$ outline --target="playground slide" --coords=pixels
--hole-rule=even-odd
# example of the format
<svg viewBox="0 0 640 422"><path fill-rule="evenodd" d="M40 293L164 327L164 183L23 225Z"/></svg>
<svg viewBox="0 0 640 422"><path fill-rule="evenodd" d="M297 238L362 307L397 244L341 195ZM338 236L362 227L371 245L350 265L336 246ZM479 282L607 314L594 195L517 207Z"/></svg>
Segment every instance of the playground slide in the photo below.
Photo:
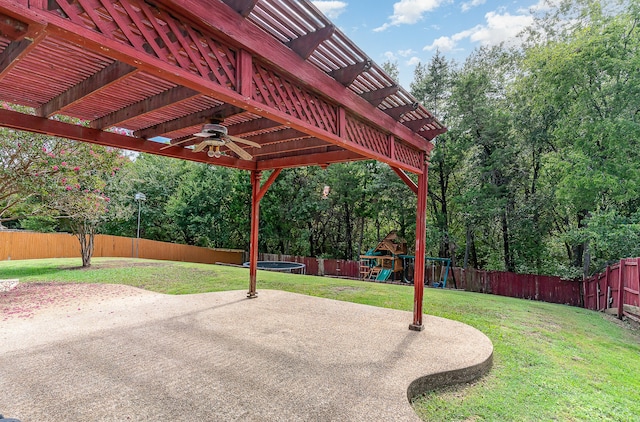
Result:
<svg viewBox="0 0 640 422"><path fill-rule="evenodd" d="M391 269L382 269L376 278L376 281L386 281L390 278L391 274Z"/></svg>

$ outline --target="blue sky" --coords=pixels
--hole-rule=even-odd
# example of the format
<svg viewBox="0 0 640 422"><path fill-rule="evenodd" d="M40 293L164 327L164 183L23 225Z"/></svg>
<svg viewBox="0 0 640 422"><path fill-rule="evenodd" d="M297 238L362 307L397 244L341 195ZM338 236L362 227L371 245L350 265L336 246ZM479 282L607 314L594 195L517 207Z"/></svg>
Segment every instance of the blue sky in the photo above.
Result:
<svg viewBox="0 0 640 422"><path fill-rule="evenodd" d="M372 59L379 65L388 60L399 63L401 85L408 89L413 77L413 70L418 62L427 63L438 48L446 57L462 62L473 49L482 45L494 45L503 41L515 43L517 34L533 21L532 12L545 9L543 0L376 0L340 0L336 1L311 1L342 31Z"/></svg>

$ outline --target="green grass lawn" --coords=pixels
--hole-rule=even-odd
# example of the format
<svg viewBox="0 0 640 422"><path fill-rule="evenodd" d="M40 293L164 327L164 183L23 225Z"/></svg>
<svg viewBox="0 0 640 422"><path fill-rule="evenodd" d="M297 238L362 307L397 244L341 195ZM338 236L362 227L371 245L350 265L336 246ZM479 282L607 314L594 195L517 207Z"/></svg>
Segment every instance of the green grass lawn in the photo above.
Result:
<svg viewBox="0 0 640 422"><path fill-rule="evenodd" d="M424 421L640 421L640 333L626 324L605 315L579 308L457 291L427 289L425 293L424 313L463 322L477 328L488 336L494 344L494 367L487 376L473 383L435 391L415 401L414 409ZM168 294L186 294L248 288L248 270L243 268L159 261L104 259L95 258L91 269L78 269L80 259L9 261L0 262L0 278L17 278L25 282L120 283ZM412 287L258 271L258 289L274 289L382 307L412 311L413 291ZM423 359L437 359L439 356L424 356Z"/></svg>

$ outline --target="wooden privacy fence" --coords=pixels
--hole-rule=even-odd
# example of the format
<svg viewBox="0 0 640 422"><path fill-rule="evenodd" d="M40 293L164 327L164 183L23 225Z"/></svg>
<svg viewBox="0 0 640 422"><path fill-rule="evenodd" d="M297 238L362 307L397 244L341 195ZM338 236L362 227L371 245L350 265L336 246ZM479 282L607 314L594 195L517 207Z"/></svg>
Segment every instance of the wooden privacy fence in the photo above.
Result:
<svg viewBox="0 0 640 422"><path fill-rule="evenodd" d="M360 269L358 261L342 260L328 259L296 256L277 254L272 254L260 253L257 260L264 261L282 261L295 262L305 264L307 275L328 276L333 276L351 278L358 278Z"/></svg>
<svg viewBox="0 0 640 422"><path fill-rule="evenodd" d="M212 264L218 262L242 265L243 251L239 250L206 248L148 240L106 235L95 235L93 257L125 257L205 263ZM9 260L80 257L80 248L78 239L74 235L62 233L41 233L17 231L0 231L0 260Z"/></svg>
<svg viewBox="0 0 640 422"><path fill-rule="evenodd" d="M607 267L605 271L584 281L585 308L600 311L609 311L615 313L620 319L624 316L640 323L640 258L621 259L618 263Z"/></svg>
<svg viewBox="0 0 640 422"><path fill-rule="evenodd" d="M492 271L484 271L471 269L456 269L457 273L458 287L469 291L493 294L503 296L577 306L582 306L581 283L576 281L560 279L560 277Z"/></svg>
<svg viewBox="0 0 640 422"><path fill-rule="evenodd" d="M581 283L574 281L561 279L560 277L510 273L506 272L486 271L472 269L450 268L447 280L447 287L454 287L473 292L488 293L503 296L577 306L582 306ZM360 278L359 261L325 259L276 254L267 254L261 253L258 260L269 261L286 261L302 263L306 264L306 275L316 275L337 276L351 278ZM438 263L425 267L425 283L430 284L444 280L443 266Z"/></svg>

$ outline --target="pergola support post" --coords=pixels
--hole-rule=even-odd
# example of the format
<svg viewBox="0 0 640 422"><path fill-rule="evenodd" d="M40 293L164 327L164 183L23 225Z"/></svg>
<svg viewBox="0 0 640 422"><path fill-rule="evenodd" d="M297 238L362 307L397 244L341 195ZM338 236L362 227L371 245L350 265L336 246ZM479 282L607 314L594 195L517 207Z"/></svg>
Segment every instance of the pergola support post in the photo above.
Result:
<svg viewBox="0 0 640 422"><path fill-rule="evenodd" d="M282 169L276 169L271 174L267 181L261 187L261 180L262 172L258 170L251 171L252 196L251 209L251 224L249 269L250 271L250 281L249 290L247 294L247 298L257 298L257 293L256 289L257 283L258 242L259 224L260 202L266 193L268 189L280 173Z"/></svg>
<svg viewBox="0 0 640 422"><path fill-rule="evenodd" d="M257 296L256 288L257 280L258 243L259 221L259 211L260 199L258 198L258 194L260 186L261 175L261 171L252 171L251 174L252 194L251 211L251 224L250 247L250 282L249 291L247 295L248 298L256 298Z"/></svg>
<svg viewBox="0 0 640 422"><path fill-rule="evenodd" d="M415 251L414 274L414 303L413 322L409 325L409 329L415 331L422 331L424 328L422 321L423 312L422 310L423 304L424 284L425 264L426 242L426 211L428 188L428 164L425 159L423 163L422 173L418 175L418 192L416 218L416 240Z"/></svg>

